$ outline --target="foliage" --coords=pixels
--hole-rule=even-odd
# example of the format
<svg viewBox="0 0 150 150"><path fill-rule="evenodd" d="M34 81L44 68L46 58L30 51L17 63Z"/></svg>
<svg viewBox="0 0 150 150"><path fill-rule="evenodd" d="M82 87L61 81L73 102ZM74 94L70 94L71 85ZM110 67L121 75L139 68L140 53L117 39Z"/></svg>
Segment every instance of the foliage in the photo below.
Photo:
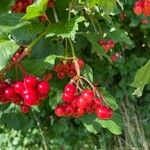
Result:
<svg viewBox="0 0 150 150"><path fill-rule="evenodd" d="M33 74L42 77L50 71L53 75L53 79L49 82L51 86L51 90L47 99L38 107L34 106L29 114L22 114L17 106L13 104L0 105L0 117L1 131L0 136L3 137L0 143L2 149L27 149L63 149L67 150L76 149L101 149L131 149L132 146L137 149L144 149L149 135L145 134L149 131L148 106L148 101L150 97L148 92L150 80L150 61L148 61L150 53L149 49L150 47L149 33L150 23L146 24L140 23L144 19L150 19L144 15L136 16L132 11L134 1L104 0L81 0L77 1L69 0L56 0L53 8L47 8L47 4L48 0L38 0L27 8L26 14L9 12L15 1L7 0L6 3L0 1L0 79L4 78L10 80L14 81L18 79L22 79L22 74L15 68L8 69L11 63L11 59L20 46L24 46L28 53L21 61L29 74ZM74 57L70 40L74 46L76 56L84 58L85 65L80 74L90 81L101 93L104 97L104 102L116 112L111 120L100 120L94 115L86 115L80 118L73 119L69 117L61 118L57 117L54 113L54 109L61 101L61 95L65 85L71 80L68 77L62 80L58 79L56 73L52 72L53 67L61 61L67 61L63 58ZM107 53L99 43L100 39L112 39L117 45ZM46 14L48 18L45 22L41 22L39 17ZM112 61L112 54L120 54L116 61ZM131 94L134 90L132 87L136 88L134 94L142 97L138 98ZM143 144L139 142L140 132L142 132L142 139ZM135 133L134 127L139 130ZM136 117L136 121L131 119ZM141 120L139 121L139 115ZM141 69L137 72L140 67Z"/></svg>

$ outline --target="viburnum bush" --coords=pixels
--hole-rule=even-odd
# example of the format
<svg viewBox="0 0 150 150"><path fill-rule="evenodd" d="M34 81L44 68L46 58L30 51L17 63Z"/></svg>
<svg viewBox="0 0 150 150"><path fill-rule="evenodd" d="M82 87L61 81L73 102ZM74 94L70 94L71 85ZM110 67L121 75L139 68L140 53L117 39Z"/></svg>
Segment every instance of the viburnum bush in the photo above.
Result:
<svg viewBox="0 0 150 150"><path fill-rule="evenodd" d="M150 16L150 0L142 0L127 2L122 2L118 0L113 0L109 1L105 0L46 0L7 0L4 2L0 1L0 104L0 108L3 112L1 115L0 123L10 128L18 130L33 129L36 124L32 122L34 118L40 129L43 138L40 122L43 121L42 127L46 130L55 131L60 122L66 121L67 126L76 126L82 130L86 130L92 133L97 134L101 132L102 128L109 130L112 133L118 135L122 134L121 116L119 111L120 105L120 97L118 98L120 87L125 95L128 91L122 87L132 86L136 88L133 95L141 96L145 85L150 83L148 70L150 63L146 58L139 63L133 62L137 66L132 68L135 74L135 69L146 63L144 67L139 70L136 75L133 83L133 75L132 71L128 75L128 70L124 70L131 67L126 62L130 59L134 61L137 57L133 56L129 59L130 54L134 54L137 47L145 49L149 47L149 41L145 40L148 35L147 28L150 28L148 15ZM129 81L125 82L120 79L129 76ZM141 45L138 47L137 44Z"/></svg>

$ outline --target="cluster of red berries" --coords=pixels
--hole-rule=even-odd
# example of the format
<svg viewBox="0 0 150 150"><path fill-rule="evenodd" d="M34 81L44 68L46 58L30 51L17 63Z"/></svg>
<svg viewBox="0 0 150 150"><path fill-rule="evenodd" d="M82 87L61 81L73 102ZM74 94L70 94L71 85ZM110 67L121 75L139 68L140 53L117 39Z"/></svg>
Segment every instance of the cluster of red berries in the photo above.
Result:
<svg viewBox="0 0 150 150"><path fill-rule="evenodd" d="M11 11L17 13L25 13L26 11L27 6L31 5L34 1L32 0L16 0L15 4L12 6ZM53 0L49 0L47 6L49 8L55 7L54 6L54 1Z"/></svg>
<svg viewBox="0 0 150 150"><path fill-rule="evenodd" d="M8 83L4 81L0 81L0 102L4 104L9 103L13 103L17 105L20 105L20 108L21 112L26 113L29 111L30 107L31 107L35 105L39 105L42 101L48 97L49 89L50 91L50 86L48 82L43 80L41 80L35 76L31 75L27 75L24 79L23 81L16 81L18 82L8 84Z"/></svg>
<svg viewBox="0 0 150 150"><path fill-rule="evenodd" d="M102 46L105 51L107 52L111 49L115 47L115 42L114 41L110 39L111 40L102 40L104 39L100 40L99 40L98 44L99 42L100 46Z"/></svg>
<svg viewBox="0 0 150 150"><path fill-rule="evenodd" d="M75 63L71 60L69 60L65 63L61 62L58 64L54 66L53 71L57 73L57 77L61 79L62 79L67 76L72 78L73 77L77 74L76 71L75 67ZM77 62L79 65L80 69L82 69L83 68L85 64L83 60L84 59L78 58Z"/></svg>
<svg viewBox="0 0 150 150"><path fill-rule="evenodd" d="M136 1L134 5L133 10L136 15L144 14L146 16L150 16L150 0L139 0L137 1Z"/></svg>
<svg viewBox="0 0 150 150"><path fill-rule="evenodd" d="M22 13L26 12L26 10L27 6L31 5L33 2L33 0L16 0L15 4L12 6L11 11L17 13Z"/></svg>
<svg viewBox="0 0 150 150"><path fill-rule="evenodd" d="M76 87L72 84L67 84L65 88L62 97L63 103L56 106L55 110L55 114L59 117L73 117L78 118L84 115L85 114L91 114L95 113L96 114L98 118L103 119L111 119L113 115L113 111L109 107L102 105L102 101L101 98L99 98L95 97L93 91L89 89L88 88L84 90L80 93L78 92Z"/></svg>

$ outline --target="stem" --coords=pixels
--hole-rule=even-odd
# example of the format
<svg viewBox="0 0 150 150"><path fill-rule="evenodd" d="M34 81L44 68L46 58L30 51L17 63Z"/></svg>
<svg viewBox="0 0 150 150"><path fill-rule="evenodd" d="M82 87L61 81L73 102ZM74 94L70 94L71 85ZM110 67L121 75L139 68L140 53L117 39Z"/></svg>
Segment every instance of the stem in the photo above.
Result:
<svg viewBox="0 0 150 150"><path fill-rule="evenodd" d="M97 33L97 30L93 20L91 16L89 14L89 17L93 26L95 32Z"/></svg>
<svg viewBox="0 0 150 150"><path fill-rule="evenodd" d="M46 35L47 31L46 29L42 34L41 34L28 45L24 50L21 56L20 55L20 59L17 61L21 61L20 60L31 52L31 48L35 45Z"/></svg>
<svg viewBox="0 0 150 150"><path fill-rule="evenodd" d="M19 24L14 27L12 27L12 30L15 30L24 26L27 25L32 24L29 22L24 22L20 24Z"/></svg>
<svg viewBox="0 0 150 150"><path fill-rule="evenodd" d="M71 10L72 8L73 0L70 2L69 8L68 21L71 19Z"/></svg>
<svg viewBox="0 0 150 150"><path fill-rule="evenodd" d="M57 13L55 7L53 8L52 9L56 23L59 21Z"/></svg>
<svg viewBox="0 0 150 150"><path fill-rule="evenodd" d="M41 125L39 121L37 116L34 111L32 111L35 119L37 123L37 125L39 128L41 136L43 140L43 145L45 150L48 150L48 147L47 147L45 138L42 130Z"/></svg>
<svg viewBox="0 0 150 150"><path fill-rule="evenodd" d="M75 68L78 76L80 76L80 68L78 63L77 60L75 53L74 47L72 42L71 39L68 39L70 44L73 57L75 65Z"/></svg>
<svg viewBox="0 0 150 150"><path fill-rule="evenodd" d="M23 65L19 62L16 63L16 64L19 68L21 71L24 77L27 73L26 70Z"/></svg>

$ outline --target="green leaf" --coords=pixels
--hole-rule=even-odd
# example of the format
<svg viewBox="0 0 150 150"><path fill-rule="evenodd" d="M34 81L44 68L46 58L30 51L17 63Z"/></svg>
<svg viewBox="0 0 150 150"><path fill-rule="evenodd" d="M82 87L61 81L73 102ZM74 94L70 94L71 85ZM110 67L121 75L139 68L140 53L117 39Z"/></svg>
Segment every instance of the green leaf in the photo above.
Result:
<svg viewBox="0 0 150 150"><path fill-rule="evenodd" d="M11 104L7 104L3 105L5 104L0 104L0 111L5 111L10 105Z"/></svg>
<svg viewBox="0 0 150 150"><path fill-rule="evenodd" d="M123 30L119 29L117 29L109 33L108 37L109 37L113 40L117 42L121 42L131 45L133 45L133 43L130 38L128 34Z"/></svg>
<svg viewBox="0 0 150 150"><path fill-rule="evenodd" d="M14 113L10 112L12 113L6 113L2 114L0 121L2 125L3 124L10 128L12 128L16 130L21 130L25 129L28 125L28 118L23 114L18 113Z"/></svg>
<svg viewBox="0 0 150 150"><path fill-rule="evenodd" d="M84 17L80 16L79 18L78 16L65 23L63 22L59 22L55 24L50 25L48 29L47 36L45 37L50 37L55 35L58 36L62 37L63 38L72 38L74 41L76 33L76 32L78 29L79 23L85 20Z"/></svg>
<svg viewBox="0 0 150 150"><path fill-rule="evenodd" d="M116 6L116 0L89 0L89 7L93 7L97 4L99 6L103 9L104 13L108 14L112 12L113 12L113 11Z"/></svg>
<svg viewBox="0 0 150 150"><path fill-rule="evenodd" d="M93 52L96 52L98 56L103 56L109 60L110 62L110 58L104 50L98 43L99 38L96 36L98 36L96 33L96 35L93 33L87 33L89 34L84 34L88 41L89 40L91 42L92 46Z"/></svg>
<svg viewBox="0 0 150 150"><path fill-rule="evenodd" d="M84 116L80 118L80 119L87 130L92 133L97 134L101 129L100 123L99 125L96 121L95 123L96 116L94 115L84 115Z"/></svg>
<svg viewBox="0 0 150 150"><path fill-rule="evenodd" d="M9 10L10 6L10 5L12 2L12 0L5 0L5 2L1 0L0 1L0 12L5 12Z"/></svg>
<svg viewBox="0 0 150 150"><path fill-rule="evenodd" d="M81 74L85 77L92 82L93 82L93 72L92 68L88 65L86 64L84 68L81 70Z"/></svg>
<svg viewBox="0 0 150 150"><path fill-rule="evenodd" d="M107 92L109 91L107 91L103 88L100 89L100 90L102 94L103 95L105 100L110 107L114 110L118 109L118 105L115 98L111 95Z"/></svg>
<svg viewBox="0 0 150 150"><path fill-rule="evenodd" d="M20 22L20 18L23 16L20 14L15 14L5 13L1 15L0 16L0 30L6 33L10 33L12 31L22 27L31 23L27 22Z"/></svg>
<svg viewBox="0 0 150 150"><path fill-rule="evenodd" d="M36 2L31 5L27 7L27 14L26 12L25 17L24 15L22 19L25 20L29 20L36 17L43 15L45 13L47 6L48 0L37 0Z"/></svg>
<svg viewBox="0 0 150 150"><path fill-rule="evenodd" d="M97 118L95 121L100 124L102 125L102 127L107 129L114 134L118 135L122 134L122 130L120 126L115 123L114 121L110 120L101 120Z"/></svg>
<svg viewBox="0 0 150 150"><path fill-rule="evenodd" d="M5 67L7 63L9 60L18 49L20 47L16 44L18 43L15 43L12 39L11 41L7 40L2 40L4 41L0 41L0 70Z"/></svg>
<svg viewBox="0 0 150 150"><path fill-rule="evenodd" d="M55 60L57 56L55 55L50 55L43 61L49 64L47 65L49 70L53 68L55 61Z"/></svg>
<svg viewBox="0 0 150 150"><path fill-rule="evenodd" d="M150 84L150 59L142 68L138 70L135 76L134 81L131 85L132 86L136 88L138 88L134 91L133 95L137 95L138 97L142 96L142 93L145 85Z"/></svg>

